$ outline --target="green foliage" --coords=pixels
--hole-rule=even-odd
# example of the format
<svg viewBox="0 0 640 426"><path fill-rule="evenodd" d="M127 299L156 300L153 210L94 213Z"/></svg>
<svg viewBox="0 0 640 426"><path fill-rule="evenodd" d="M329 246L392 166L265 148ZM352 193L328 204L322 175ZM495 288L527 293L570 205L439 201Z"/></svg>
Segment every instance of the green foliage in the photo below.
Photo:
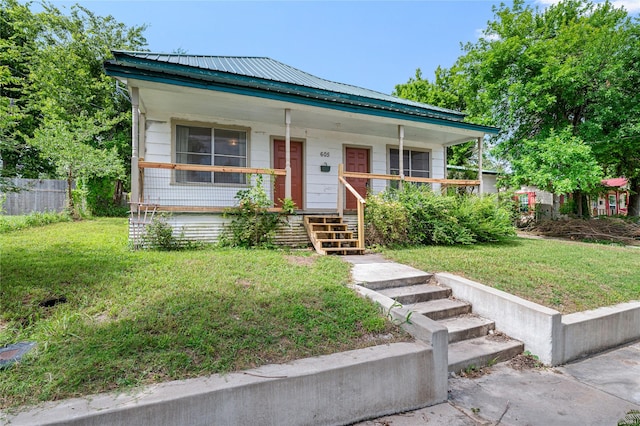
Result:
<svg viewBox="0 0 640 426"><path fill-rule="evenodd" d="M147 44L143 36L144 26L128 27L109 16L101 17L78 5L72 6L68 14L45 2L41 4L42 12L31 13L31 3L22 4L15 0L0 0L0 154L3 160L2 176L21 176L27 178L58 177L61 173L67 178L68 164L62 164L61 156L70 156L70 149L87 152L86 161L95 163L99 155L88 148L108 153L115 162L102 164L108 168L119 167L125 171L129 160L130 104L115 80L105 75L102 69L102 62L111 56L110 49L140 50ZM89 145L75 146L58 155L55 144ZM69 137L76 133L84 133L80 138ZM83 166L92 177L95 172ZM91 129L89 138L85 131ZM4 182L0 177L0 188Z"/></svg>
<svg viewBox="0 0 640 426"><path fill-rule="evenodd" d="M246 189L238 191L235 197L238 201L238 206L227 210L226 215L232 216L232 220L221 239L221 244L225 246L240 247L269 247L273 246L276 230L280 225L285 223L284 216L293 212L295 205L292 200L284 200L282 213L269 212L269 208L273 206L271 200L264 187L262 175L256 175L251 185ZM247 179L251 181L251 174Z"/></svg>
<svg viewBox="0 0 640 426"><path fill-rule="evenodd" d="M514 234L509 208L501 206L495 197L488 196L480 198L472 195L448 196L437 195L425 186L404 183L402 191L391 189L383 193L368 197L365 212L366 238L369 244L376 244L388 246L399 245L440 245L471 244L475 242L498 241Z"/></svg>
<svg viewBox="0 0 640 426"><path fill-rule="evenodd" d="M620 426L640 426L640 411L638 410L630 410L630 411L626 413L625 417L619 421L618 421L617 425Z"/></svg>
<svg viewBox="0 0 640 426"><path fill-rule="evenodd" d="M86 199L87 207L94 216L111 217L126 217L129 213L129 207L119 204L114 201L115 189L116 183L113 178L107 177L101 178L92 178L87 180L85 184L86 188Z"/></svg>
<svg viewBox="0 0 640 426"><path fill-rule="evenodd" d="M560 132L551 129L548 136L540 135L540 138L534 140L528 139L522 140L520 148L522 153L520 157L512 159L511 163L513 171L512 180L513 185L517 187L524 184L534 185L543 190L558 194L572 193L577 190L592 192L600 186L600 181L603 177L602 170L592 155L591 148L578 137L572 135L571 129L567 128Z"/></svg>
<svg viewBox="0 0 640 426"><path fill-rule="evenodd" d="M407 244L408 240L408 219L405 208L400 201L394 199L390 195L391 191L368 196L365 208L365 237L367 245L383 245L390 246Z"/></svg>
<svg viewBox="0 0 640 426"><path fill-rule="evenodd" d="M8 216L0 215L0 234L16 231L32 227L38 227L54 223L71 221L72 219L68 213L64 212L60 213L50 212L35 212L27 215L13 216Z"/></svg>
<svg viewBox="0 0 640 426"><path fill-rule="evenodd" d="M167 222L167 218L161 215L154 217L151 223L147 224L144 232L141 238L143 247L151 250L168 251L172 251L181 249L183 245L180 240L180 239L175 236L173 226Z"/></svg>

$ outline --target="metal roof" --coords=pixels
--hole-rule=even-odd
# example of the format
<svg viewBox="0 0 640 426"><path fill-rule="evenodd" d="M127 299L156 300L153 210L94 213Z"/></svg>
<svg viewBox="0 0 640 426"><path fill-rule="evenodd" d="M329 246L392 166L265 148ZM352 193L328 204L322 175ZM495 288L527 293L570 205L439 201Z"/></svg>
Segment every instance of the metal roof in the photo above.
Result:
<svg viewBox="0 0 640 426"><path fill-rule="evenodd" d="M356 108L360 111L378 111L374 114L392 114L406 116L414 120L443 120L450 123L458 123L455 127L462 127L494 134L499 133L497 128L464 122L465 114L456 111L396 97L364 88L323 79L267 57L215 56L171 54L144 52L118 51L113 50L115 60L105 61L105 71L110 75L115 76L137 78L143 77L154 81L165 81L178 78L185 84L205 85L214 84L218 89L239 90L250 90L260 94L271 93L308 102L314 101L323 102L330 107L340 109Z"/></svg>

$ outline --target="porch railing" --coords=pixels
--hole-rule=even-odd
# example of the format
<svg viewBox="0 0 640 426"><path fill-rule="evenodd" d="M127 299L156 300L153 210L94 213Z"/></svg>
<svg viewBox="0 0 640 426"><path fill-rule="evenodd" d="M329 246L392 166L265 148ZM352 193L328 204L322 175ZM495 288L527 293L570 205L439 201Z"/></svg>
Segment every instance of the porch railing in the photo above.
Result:
<svg viewBox="0 0 640 426"><path fill-rule="evenodd" d="M356 198L357 204L358 247L364 249L364 207L366 203L365 199L348 181L349 178L373 180L395 181L404 182L436 184L440 184L443 192L445 191L447 186L480 186L480 180L447 179L415 177L381 174L344 171L344 164L338 164L338 197L337 204L338 214L342 217L344 214L345 190L352 194ZM372 184L367 186L371 188Z"/></svg>
<svg viewBox="0 0 640 426"><path fill-rule="evenodd" d="M246 184L224 184L220 185L207 182L176 182L174 171L208 172L219 174L228 174L259 175L263 176L263 185L267 193L271 194L276 184L276 177L286 175L286 171L282 169L199 165L145 161L141 159L138 163L139 171L139 200L131 200L132 209L142 205L153 204L158 212L216 213L222 212L235 204L234 198L238 191L246 189ZM269 211L282 211L277 207L271 207Z"/></svg>

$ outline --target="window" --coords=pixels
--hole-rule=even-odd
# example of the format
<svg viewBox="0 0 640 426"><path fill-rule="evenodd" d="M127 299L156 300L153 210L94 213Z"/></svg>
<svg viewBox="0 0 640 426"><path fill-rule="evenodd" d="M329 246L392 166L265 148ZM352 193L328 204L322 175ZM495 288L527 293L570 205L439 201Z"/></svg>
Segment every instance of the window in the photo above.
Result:
<svg viewBox="0 0 640 426"><path fill-rule="evenodd" d="M201 127L176 125L176 162L183 164L209 165L237 167L247 167L247 135L246 131ZM246 177L244 173L229 173L177 170L175 176L176 182L246 184Z"/></svg>
<svg viewBox="0 0 640 426"><path fill-rule="evenodd" d="M430 178L430 173L429 166L430 160L428 151L407 150L403 150L403 158L404 176L421 177ZM390 175L399 175L399 149L391 148L389 152L390 164Z"/></svg>

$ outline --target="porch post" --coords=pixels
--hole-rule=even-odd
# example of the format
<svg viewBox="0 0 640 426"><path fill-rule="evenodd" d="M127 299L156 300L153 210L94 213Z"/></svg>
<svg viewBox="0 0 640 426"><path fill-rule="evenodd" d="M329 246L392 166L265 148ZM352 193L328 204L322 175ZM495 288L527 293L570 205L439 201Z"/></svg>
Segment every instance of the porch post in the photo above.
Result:
<svg viewBox="0 0 640 426"><path fill-rule="evenodd" d="M483 137L478 137L478 179L480 183L479 186L479 195L482 195L484 193L483 176L483 147L482 140L483 142Z"/></svg>
<svg viewBox="0 0 640 426"><path fill-rule="evenodd" d="M138 160L139 132L139 91L137 87L132 87L131 90L132 118L132 147L131 170L131 192L130 199L132 211L138 211L139 207L139 193L140 189Z"/></svg>
<svg viewBox="0 0 640 426"><path fill-rule="evenodd" d="M448 159L447 155L448 147L449 146L445 145L443 147L443 157L444 177L446 179L448 179ZM447 185L443 183L442 185L441 183L441 193L442 195L446 195L447 191Z"/></svg>
<svg viewBox="0 0 640 426"><path fill-rule="evenodd" d="M399 188L402 189L404 178L404 166L403 162L404 130L404 125L398 125L399 152L399 173L400 179L399 184Z"/></svg>
<svg viewBox="0 0 640 426"><path fill-rule="evenodd" d="M291 109L285 109L285 169L286 173L285 178L285 198L291 198L291 188L292 184L291 169L290 142L290 135L291 113Z"/></svg>

